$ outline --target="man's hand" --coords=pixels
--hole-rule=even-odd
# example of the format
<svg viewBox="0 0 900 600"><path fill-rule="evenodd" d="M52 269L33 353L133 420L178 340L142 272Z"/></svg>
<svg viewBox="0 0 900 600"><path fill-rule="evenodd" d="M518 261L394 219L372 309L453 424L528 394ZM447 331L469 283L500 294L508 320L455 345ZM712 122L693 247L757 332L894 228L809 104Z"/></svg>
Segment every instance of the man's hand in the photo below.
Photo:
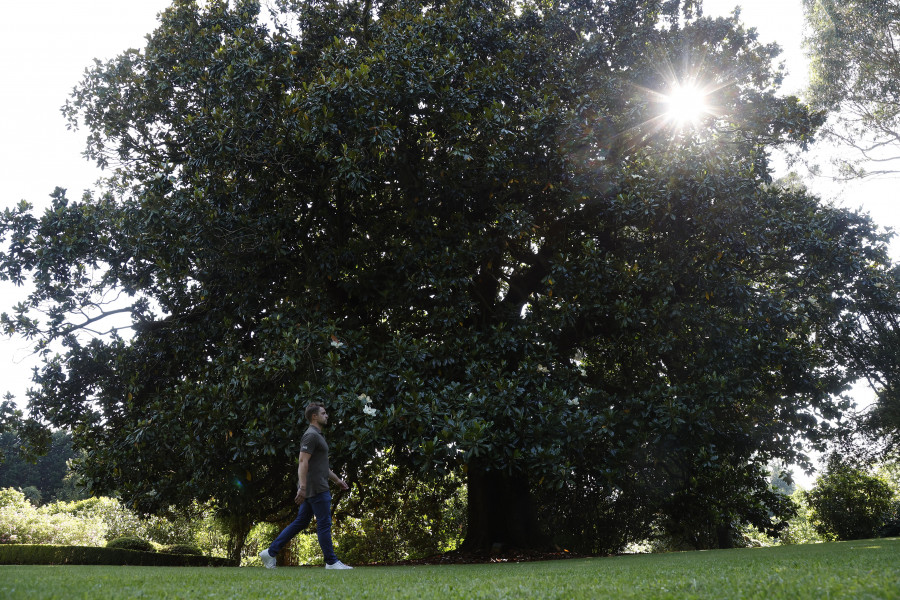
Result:
<svg viewBox="0 0 900 600"><path fill-rule="evenodd" d="M336 484L343 490L348 490L349 488L348 484L341 478L336 474L333 471L329 470L329 479Z"/></svg>
<svg viewBox="0 0 900 600"><path fill-rule="evenodd" d="M300 487L297 491L295 498L295 502L298 506L304 502L306 496L305 487Z"/></svg>

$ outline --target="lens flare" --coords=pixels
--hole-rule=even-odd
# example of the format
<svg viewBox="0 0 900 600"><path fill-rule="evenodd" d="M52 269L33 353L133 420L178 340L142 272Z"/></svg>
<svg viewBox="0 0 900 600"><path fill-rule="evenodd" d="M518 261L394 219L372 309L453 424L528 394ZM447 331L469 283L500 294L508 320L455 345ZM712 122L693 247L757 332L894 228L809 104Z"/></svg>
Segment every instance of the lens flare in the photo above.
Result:
<svg viewBox="0 0 900 600"><path fill-rule="evenodd" d="M680 126L692 125L698 123L703 116L709 113L710 108L707 102L708 92L698 86L690 84L677 84L664 98L666 118L675 125Z"/></svg>

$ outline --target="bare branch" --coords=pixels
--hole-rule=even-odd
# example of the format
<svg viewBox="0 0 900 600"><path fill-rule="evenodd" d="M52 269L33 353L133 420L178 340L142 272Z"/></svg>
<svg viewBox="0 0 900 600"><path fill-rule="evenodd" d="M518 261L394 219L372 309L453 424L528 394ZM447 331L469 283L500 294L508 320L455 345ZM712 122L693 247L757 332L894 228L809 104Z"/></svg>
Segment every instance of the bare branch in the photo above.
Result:
<svg viewBox="0 0 900 600"><path fill-rule="evenodd" d="M89 318L83 322L78 324L70 324L70 326L62 331L63 336L79 330L93 331L88 326L104 319L112 315L132 312L135 306L130 306L123 308L105 311L95 317Z"/></svg>

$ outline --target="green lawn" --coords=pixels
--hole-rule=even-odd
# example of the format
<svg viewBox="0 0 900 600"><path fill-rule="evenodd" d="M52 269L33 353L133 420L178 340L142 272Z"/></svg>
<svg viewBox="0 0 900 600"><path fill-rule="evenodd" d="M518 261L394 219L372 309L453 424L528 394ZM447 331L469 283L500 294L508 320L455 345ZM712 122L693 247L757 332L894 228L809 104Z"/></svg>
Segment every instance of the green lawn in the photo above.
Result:
<svg viewBox="0 0 900 600"><path fill-rule="evenodd" d="M322 568L239 568L43 566L0 566L0 598L91 598L353 598L407 598L417 600L452 598L613 598L617 600L663 598L837 598L900 598L900 538L786 547L629 556L534 563L479 565L357 568L352 571L327 571Z"/></svg>

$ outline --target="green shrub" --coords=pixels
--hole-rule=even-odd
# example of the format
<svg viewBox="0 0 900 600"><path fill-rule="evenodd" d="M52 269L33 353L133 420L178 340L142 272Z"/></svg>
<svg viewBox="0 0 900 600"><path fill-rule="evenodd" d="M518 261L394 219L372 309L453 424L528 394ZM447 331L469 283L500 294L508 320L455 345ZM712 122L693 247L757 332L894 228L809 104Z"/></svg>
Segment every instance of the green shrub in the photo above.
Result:
<svg viewBox="0 0 900 600"><path fill-rule="evenodd" d="M262 563L257 554L263 549L268 547L280 531L276 525L268 523L257 523L249 532L242 550L242 558L241 562L242 566L261 566Z"/></svg>
<svg viewBox="0 0 900 600"><path fill-rule="evenodd" d="M99 519L105 524L106 528L105 538L107 541L121 537L145 537L143 525L139 516L125 507L117 499L106 497L93 497L87 499L69 502L57 502L47 507L48 511L59 514L66 514L78 519Z"/></svg>
<svg viewBox="0 0 900 600"><path fill-rule="evenodd" d="M78 518L100 518L106 526L106 541L121 537L140 537L163 545L178 544L192 544L199 524L187 517L180 516L169 519L152 515L141 515L121 504L117 499L106 497L96 497L72 502L57 502L47 507L52 512L69 514Z"/></svg>
<svg viewBox="0 0 900 600"><path fill-rule="evenodd" d="M194 522L194 527L196 527L196 533L189 542L196 545L202 550L204 554L216 556L226 556L228 552L227 545L227 532L224 526L216 516L214 510L203 510L196 518Z"/></svg>
<svg viewBox="0 0 900 600"><path fill-rule="evenodd" d="M315 531L315 526L311 525L308 529L295 536L279 555L279 565L324 565L324 560ZM257 554L269 546L281 530L281 526L270 523L258 523L253 527L248 535L243 548L241 566L263 566Z"/></svg>
<svg viewBox="0 0 900 600"><path fill-rule="evenodd" d="M55 544L81 546L104 546L108 541L123 537L137 537L163 546L184 545L199 548L202 554L222 556L225 552L225 534L219 534L213 512L196 505L189 507L185 514L174 514L167 518L153 515L139 515L113 498L97 497L73 501L57 501L37 508L22 491L4 487L0 492L0 544Z"/></svg>
<svg viewBox="0 0 900 600"><path fill-rule="evenodd" d="M27 502L24 494L20 491L14 488L4 488L0 490L0 508L9 507L23 507Z"/></svg>
<svg viewBox="0 0 900 600"><path fill-rule="evenodd" d="M194 546L186 544L171 544L173 545L163 546L160 550L160 552L168 554L195 555L202 555L202 551L198 548Z"/></svg>
<svg viewBox="0 0 900 600"><path fill-rule="evenodd" d="M789 496L797 508L797 514L788 521L788 527L783 530L778 537L778 541L784 545L790 545L814 543L825 541L822 535L817 532L811 521L810 510L805 497L806 493L803 489L798 489Z"/></svg>
<svg viewBox="0 0 900 600"><path fill-rule="evenodd" d="M817 532L830 539L849 540L876 537L879 531L891 517L894 493L889 484L881 478L870 474L859 468L845 464L836 456L829 459L825 473L817 479L815 487L804 495L810 509L811 519Z"/></svg>
<svg viewBox="0 0 900 600"><path fill-rule="evenodd" d="M200 526L200 518L195 519L191 515L173 514L168 516L145 516L143 520L145 525L143 537L163 545L174 545L178 544L189 545L195 545L195 538Z"/></svg>
<svg viewBox="0 0 900 600"><path fill-rule="evenodd" d="M343 560L358 563L385 562L422 558L455 549L460 542L465 528L466 506L465 487L457 477L451 475L435 481L423 482L417 474L392 464L389 454L368 465L369 471L358 475L357 493L344 500L333 530L335 543Z"/></svg>
<svg viewBox="0 0 900 600"><path fill-rule="evenodd" d="M22 492L28 501L35 506L40 506L42 501L42 495L40 491L37 487L33 486L29 486L22 489Z"/></svg>
<svg viewBox="0 0 900 600"><path fill-rule="evenodd" d="M155 552L155 548L150 542L137 537L126 536L117 538L110 541L105 546L109 548L131 550L146 552Z"/></svg>
<svg viewBox="0 0 900 600"><path fill-rule="evenodd" d="M89 546L98 546L103 544L106 528L102 520L94 518L77 518L71 515L57 513L52 510L52 505L37 508L27 500L22 492L8 488L0 491L0 530L3 534L3 543L36 544L55 544Z"/></svg>
<svg viewBox="0 0 900 600"><path fill-rule="evenodd" d="M294 558L294 562L299 565L320 565L324 564L324 557L321 550L316 533L314 533L314 527L313 532L297 535L291 542L290 547Z"/></svg>

